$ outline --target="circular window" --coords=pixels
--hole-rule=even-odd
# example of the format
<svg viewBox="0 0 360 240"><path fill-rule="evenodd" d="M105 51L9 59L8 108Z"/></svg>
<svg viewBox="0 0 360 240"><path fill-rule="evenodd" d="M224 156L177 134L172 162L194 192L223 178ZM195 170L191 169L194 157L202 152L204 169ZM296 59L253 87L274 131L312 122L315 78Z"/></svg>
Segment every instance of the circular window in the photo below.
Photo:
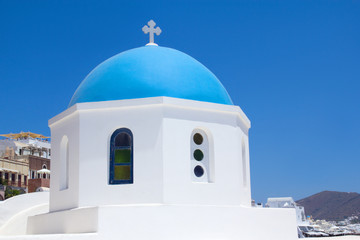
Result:
<svg viewBox="0 0 360 240"><path fill-rule="evenodd" d="M204 156L203 152L199 149L196 149L193 154L194 158L198 161L201 161L202 160Z"/></svg>
<svg viewBox="0 0 360 240"><path fill-rule="evenodd" d="M197 145L201 145L203 142L203 136L201 134L197 133L193 136L193 140Z"/></svg>
<svg viewBox="0 0 360 240"><path fill-rule="evenodd" d="M196 177L199 177L203 176L204 172L204 170L201 166L197 165L194 169L194 175L195 173Z"/></svg>

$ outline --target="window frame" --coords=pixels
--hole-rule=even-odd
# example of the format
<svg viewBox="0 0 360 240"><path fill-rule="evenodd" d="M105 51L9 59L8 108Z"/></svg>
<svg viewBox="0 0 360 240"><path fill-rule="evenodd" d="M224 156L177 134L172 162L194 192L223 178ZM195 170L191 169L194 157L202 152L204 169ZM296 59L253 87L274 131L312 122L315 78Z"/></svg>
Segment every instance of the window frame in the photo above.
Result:
<svg viewBox="0 0 360 240"><path fill-rule="evenodd" d="M215 183L215 174L214 151L214 147L213 138L211 132L206 128L202 127L194 128L190 136L190 152L191 170L192 174L191 175L191 179L193 183ZM202 137L198 139L195 137L198 133ZM201 172L203 171L199 176L196 174Z"/></svg>
<svg viewBox="0 0 360 240"><path fill-rule="evenodd" d="M133 184L133 172L134 166L133 153L134 149L133 144L133 135L130 129L126 128L122 128L115 130L111 136L110 143L110 151L109 172L109 185L128 184ZM122 146L116 147L115 144L115 140L118 135L123 133L128 134L130 137L130 147L129 145L130 153L130 162L128 163L115 163L115 150L120 149L124 149L124 147ZM114 179L114 167L117 166L130 166L130 179L124 180L118 180Z"/></svg>

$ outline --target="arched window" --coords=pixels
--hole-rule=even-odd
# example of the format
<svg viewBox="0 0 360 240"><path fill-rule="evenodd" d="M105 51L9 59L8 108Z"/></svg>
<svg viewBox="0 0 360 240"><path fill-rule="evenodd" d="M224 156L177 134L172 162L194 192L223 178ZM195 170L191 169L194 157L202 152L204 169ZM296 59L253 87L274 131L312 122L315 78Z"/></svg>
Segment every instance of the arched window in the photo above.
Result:
<svg viewBox="0 0 360 240"><path fill-rule="evenodd" d="M110 142L110 165L109 184L129 184L133 183L133 137L132 133L129 129L125 128L120 128L122 129L118 129L112 134Z"/></svg>

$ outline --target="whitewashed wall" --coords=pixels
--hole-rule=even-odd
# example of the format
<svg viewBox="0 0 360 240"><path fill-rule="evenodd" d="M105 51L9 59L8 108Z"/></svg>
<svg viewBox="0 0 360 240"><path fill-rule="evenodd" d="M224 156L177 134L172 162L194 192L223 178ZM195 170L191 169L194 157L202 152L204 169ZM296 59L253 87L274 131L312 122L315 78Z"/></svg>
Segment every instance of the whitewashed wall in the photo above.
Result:
<svg viewBox="0 0 360 240"><path fill-rule="evenodd" d="M53 123L49 124L51 130L52 142L52 159L50 189L50 211L57 211L59 210L75 208L79 206L79 130L79 116L78 112L69 113L69 109L63 113L64 117ZM69 184L67 189L61 189L60 183L65 176L61 174L61 163L60 159L61 145L61 141L65 135L68 139L69 143L69 165L68 170Z"/></svg>
<svg viewBox="0 0 360 240"><path fill-rule="evenodd" d="M247 144L247 134L250 123L239 107L169 98L161 97L155 98L78 104L49 121L52 135L53 160L50 210L54 211L77 207L122 204L147 203L189 203L212 204L240 204L250 206L250 188L248 154L246 156L246 173L248 180L243 184L242 138ZM132 131L134 144L134 184L109 185L109 163L110 137L117 128L127 128ZM203 128L210 132L213 144L214 158L214 181L210 183L198 184L191 180L192 169L190 165L190 137L193 129L199 127ZM60 190L61 175L59 171L61 167L60 158L60 144L63 136L67 136L69 143L69 187L65 190Z"/></svg>

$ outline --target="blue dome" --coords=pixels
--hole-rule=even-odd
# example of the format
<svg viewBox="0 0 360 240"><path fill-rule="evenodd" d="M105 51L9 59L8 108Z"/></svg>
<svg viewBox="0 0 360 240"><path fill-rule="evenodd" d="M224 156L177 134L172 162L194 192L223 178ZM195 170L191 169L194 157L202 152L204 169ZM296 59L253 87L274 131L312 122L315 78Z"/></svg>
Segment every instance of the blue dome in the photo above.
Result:
<svg viewBox="0 0 360 240"><path fill-rule="evenodd" d="M116 55L110 58L99 65L84 79L77 89L70 102L69 107L77 103L131 99L163 96L216 103L222 104L233 105L232 101L224 87L212 72L199 62L188 55L174 49L156 46L146 46L129 50Z"/></svg>

